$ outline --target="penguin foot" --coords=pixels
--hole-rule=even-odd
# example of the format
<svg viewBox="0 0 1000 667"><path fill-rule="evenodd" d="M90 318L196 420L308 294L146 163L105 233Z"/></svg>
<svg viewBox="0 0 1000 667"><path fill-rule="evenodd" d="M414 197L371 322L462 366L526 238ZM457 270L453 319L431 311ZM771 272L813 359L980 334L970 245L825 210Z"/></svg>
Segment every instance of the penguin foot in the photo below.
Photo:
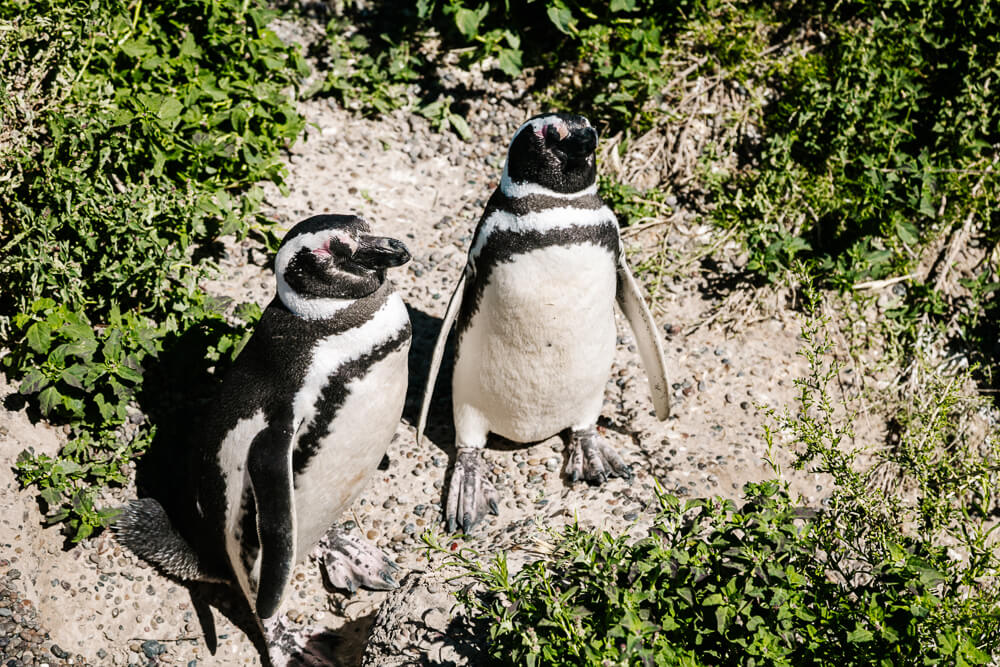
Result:
<svg viewBox="0 0 1000 667"><path fill-rule="evenodd" d="M609 477L632 478L631 467L626 464L622 458L597 432L596 428L591 428L572 432L570 440L571 450L565 471L571 482L582 480L602 485Z"/></svg>
<svg viewBox="0 0 1000 667"><path fill-rule="evenodd" d="M481 449L460 449L451 477L446 508L446 521L449 532L454 532L459 525L466 534L485 516L487 510L494 515L498 513L498 494L487 473L487 464Z"/></svg>
<svg viewBox="0 0 1000 667"><path fill-rule="evenodd" d="M268 652L269 661L272 667L332 667L336 664L334 651L335 637L329 632L313 632L310 628L297 626L286 618L283 612L261 621Z"/></svg>
<svg viewBox="0 0 1000 667"><path fill-rule="evenodd" d="M391 574L400 568L379 549L365 540L332 529L321 539L313 553L321 561L331 584L337 588L344 589L353 594L359 586L372 590L391 590L399 586Z"/></svg>

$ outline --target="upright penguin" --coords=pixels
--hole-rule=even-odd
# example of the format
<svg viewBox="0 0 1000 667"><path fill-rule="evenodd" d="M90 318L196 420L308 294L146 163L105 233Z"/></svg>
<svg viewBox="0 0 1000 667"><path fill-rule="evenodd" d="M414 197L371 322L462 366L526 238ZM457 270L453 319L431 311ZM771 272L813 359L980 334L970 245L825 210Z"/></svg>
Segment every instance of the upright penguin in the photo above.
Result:
<svg viewBox="0 0 1000 667"><path fill-rule="evenodd" d="M272 664L285 665L293 656L308 664L325 664L314 647L287 627L279 610L294 566L315 547L333 584L353 591L356 585L385 589L396 586L388 569L396 566L371 544L330 529L340 514L358 496L383 457L401 416L408 379L407 356L412 332L407 310L385 275L387 268L402 265L411 258L405 246L395 239L370 235L369 225L359 217L324 215L301 221L284 238L275 258L277 295L266 308L254 332L223 381L218 394L185 453L187 469L169 506L181 508L170 517L153 497L129 502L114 526L120 543L178 578L235 582L260 620Z"/></svg>
<svg viewBox="0 0 1000 667"><path fill-rule="evenodd" d="M449 531L459 525L467 532L489 509L496 513L497 493L485 470L482 452L490 431L515 442L534 442L569 429L571 450L565 471L571 479L602 482L608 477L632 474L622 459L595 430L617 343L613 304L617 301L633 330L649 381L657 416L663 421L669 414L669 398L664 357L658 331L625 260L616 217L597 195L595 153L597 134L585 117L567 114L546 114L529 119L517 130L511 142L499 187L493 192L474 234L465 270L451 298L434 351L418 427L421 435L450 328L457 318L452 394L457 454L445 511Z"/></svg>

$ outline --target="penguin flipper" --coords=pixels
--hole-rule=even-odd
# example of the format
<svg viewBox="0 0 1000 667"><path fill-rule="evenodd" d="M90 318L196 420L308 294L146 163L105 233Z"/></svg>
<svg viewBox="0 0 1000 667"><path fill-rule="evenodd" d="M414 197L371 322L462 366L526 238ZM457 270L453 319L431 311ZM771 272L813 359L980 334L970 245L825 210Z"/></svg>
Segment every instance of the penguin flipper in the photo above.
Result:
<svg viewBox="0 0 1000 667"><path fill-rule="evenodd" d="M448 336L462 304L465 288L468 269L465 270L450 299L435 346L432 357L416 433L417 443L420 444L424 430L432 396L443 357Z"/></svg>
<svg viewBox="0 0 1000 667"><path fill-rule="evenodd" d="M251 444L248 454L248 471L255 501L258 536L261 554L260 575L255 606L258 616L263 619L273 616L277 611L292 573L295 562L296 528L292 470L291 431L289 418L285 426L274 424L259 433Z"/></svg>
<svg viewBox="0 0 1000 667"><path fill-rule="evenodd" d="M657 418L662 421L670 416L670 401L665 360L662 343L657 326L646 304L641 288L633 276L625 259L624 252L620 252L618 257L617 278L617 303L627 319L635 337L641 360L647 375Z"/></svg>

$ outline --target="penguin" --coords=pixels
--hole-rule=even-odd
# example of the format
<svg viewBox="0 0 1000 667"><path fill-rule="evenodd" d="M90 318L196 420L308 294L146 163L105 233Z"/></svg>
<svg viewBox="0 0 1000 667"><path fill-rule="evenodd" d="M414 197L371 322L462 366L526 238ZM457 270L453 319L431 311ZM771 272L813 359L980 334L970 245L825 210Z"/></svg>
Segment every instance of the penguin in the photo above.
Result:
<svg viewBox="0 0 1000 667"><path fill-rule="evenodd" d="M493 191L474 233L465 268L450 300L434 350L417 429L418 440L424 430L430 402L450 329L456 327L452 398L457 453L444 510L448 529L468 532L488 511L497 514L497 492L487 473L483 452L489 432L515 442L532 443L568 431L569 457L564 471L571 480L603 483L609 476L631 477L631 470L596 430L616 347L615 302L619 305L633 331L649 382L657 418L667 420L670 408L666 368L661 339L641 291L626 262L617 219L597 194L595 152L598 136L588 120L580 115L552 113L533 117L520 126L510 142L499 186Z"/></svg>
<svg viewBox="0 0 1000 667"><path fill-rule="evenodd" d="M298 223L284 236L274 262L277 292L223 381L202 422L192 424L195 434L183 455L187 469L167 507L181 507L171 517L153 497L128 502L113 525L118 540L133 552L180 579L223 581L235 584L259 620L271 663L277 667L294 659L307 664L327 664L315 641L292 630L279 612L295 564L311 553L323 563L332 585L352 591L359 585L376 589L393 589L395 564L369 543L330 527L358 495L382 460L401 417L407 386L411 325L405 305L386 277L386 270L410 261L408 249L397 239L375 236L362 218L346 215L319 215Z"/></svg>

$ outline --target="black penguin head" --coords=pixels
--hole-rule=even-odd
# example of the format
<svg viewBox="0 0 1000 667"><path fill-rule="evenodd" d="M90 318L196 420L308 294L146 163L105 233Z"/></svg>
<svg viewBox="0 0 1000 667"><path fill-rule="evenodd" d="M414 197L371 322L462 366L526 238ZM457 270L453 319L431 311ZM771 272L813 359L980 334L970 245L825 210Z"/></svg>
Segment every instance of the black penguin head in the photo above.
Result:
<svg viewBox="0 0 1000 667"><path fill-rule="evenodd" d="M598 136L596 131L585 117L573 114L551 113L537 116L524 123L515 134L509 149L501 183L501 190L508 196L515 197L531 194L543 194L547 191L562 194L578 193L594 185L596 176L595 151Z"/></svg>
<svg viewBox="0 0 1000 667"><path fill-rule="evenodd" d="M275 262L279 298L285 306L295 314L308 319L326 318L356 300L375 292L385 281L385 269L409 262L410 255L404 244L396 239L371 235L369 225L360 217L345 215L318 215L300 222L287 233L278 250Z"/></svg>

